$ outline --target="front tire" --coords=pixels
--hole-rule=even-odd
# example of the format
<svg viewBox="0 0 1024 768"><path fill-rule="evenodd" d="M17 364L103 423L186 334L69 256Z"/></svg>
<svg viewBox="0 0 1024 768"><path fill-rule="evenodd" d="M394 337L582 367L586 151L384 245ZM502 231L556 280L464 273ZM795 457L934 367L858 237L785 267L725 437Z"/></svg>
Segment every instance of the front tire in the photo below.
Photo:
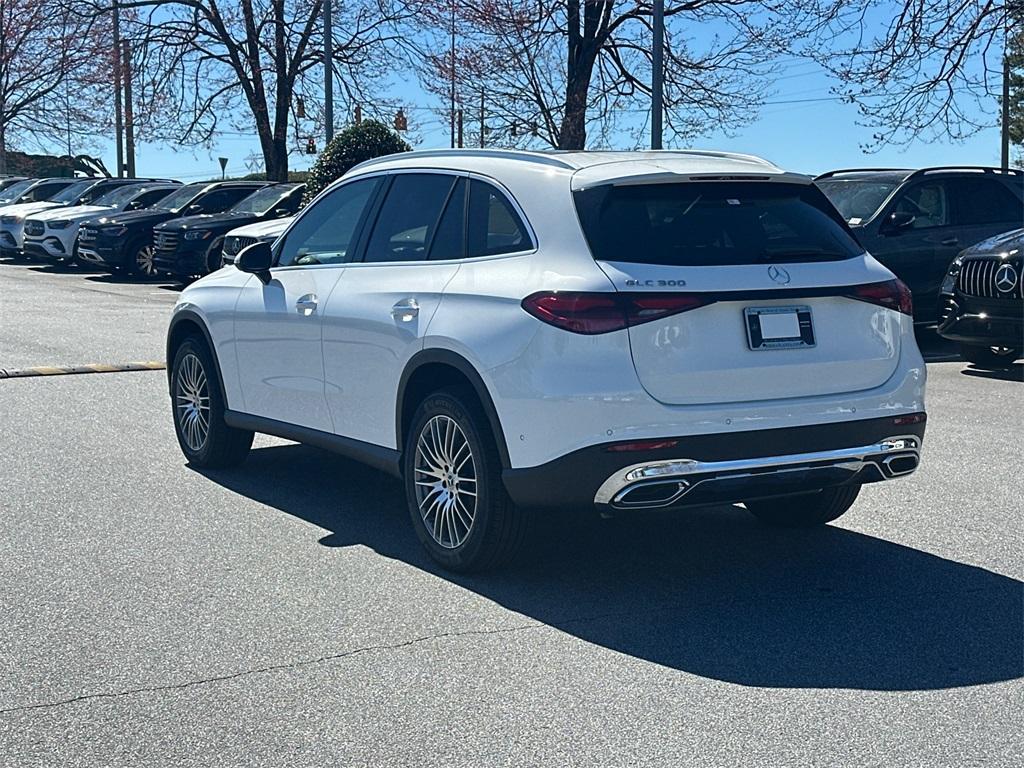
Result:
<svg viewBox="0 0 1024 768"><path fill-rule="evenodd" d="M413 417L407 437L403 459L407 501L414 530L430 556L445 569L461 572L480 571L496 567L510 561L521 548L527 533L528 513L514 505L505 490L501 476L502 466L491 430L482 409L458 390L446 389L432 394L421 403Z"/></svg>
<svg viewBox="0 0 1024 768"><path fill-rule="evenodd" d="M224 422L225 402L212 356L205 342L197 337L189 337L179 347L174 357L171 380L172 407L175 430L179 445L190 466L202 468L221 468L239 465L248 454L254 437L253 432L230 427Z"/></svg>
<svg viewBox="0 0 1024 768"><path fill-rule="evenodd" d="M152 242L141 242L134 247L131 251L132 255L129 268L134 276L146 278L152 278L158 275L155 260L156 251Z"/></svg>
<svg viewBox="0 0 1024 768"><path fill-rule="evenodd" d="M1005 369L1011 367L1020 354L1020 350L1001 347L992 347L960 344L960 354L963 359L980 368L989 369Z"/></svg>
<svg viewBox="0 0 1024 768"><path fill-rule="evenodd" d="M835 520L844 514L854 503L862 487L858 485L829 487L809 494L802 494L744 502L746 507L760 522L773 527L792 528L812 527L826 524Z"/></svg>

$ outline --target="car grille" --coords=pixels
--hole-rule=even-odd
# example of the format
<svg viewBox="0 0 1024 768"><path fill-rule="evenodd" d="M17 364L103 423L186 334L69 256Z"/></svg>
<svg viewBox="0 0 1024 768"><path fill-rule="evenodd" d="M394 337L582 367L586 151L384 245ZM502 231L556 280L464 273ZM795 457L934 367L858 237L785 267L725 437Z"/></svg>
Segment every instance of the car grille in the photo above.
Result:
<svg viewBox="0 0 1024 768"><path fill-rule="evenodd" d="M177 250L179 237L178 233L159 231L154 232L154 243L157 251L173 253Z"/></svg>
<svg viewBox="0 0 1024 768"><path fill-rule="evenodd" d="M97 228L93 227L81 226L79 232L79 242L81 245L94 243L97 237Z"/></svg>
<svg viewBox="0 0 1024 768"><path fill-rule="evenodd" d="M26 221L24 231L27 236L38 237L43 235L45 227L43 221L29 220Z"/></svg>
<svg viewBox="0 0 1024 768"><path fill-rule="evenodd" d="M257 242L257 238L244 236L226 237L222 250L225 255L231 256L235 256L244 248Z"/></svg>
<svg viewBox="0 0 1024 768"><path fill-rule="evenodd" d="M957 280L957 290L964 295L985 298L1024 298L1024 281L1022 275L1024 264L1021 259L1006 260L995 258L965 258L962 263ZM1004 270L1003 266L1008 266L1010 270Z"/></svg>

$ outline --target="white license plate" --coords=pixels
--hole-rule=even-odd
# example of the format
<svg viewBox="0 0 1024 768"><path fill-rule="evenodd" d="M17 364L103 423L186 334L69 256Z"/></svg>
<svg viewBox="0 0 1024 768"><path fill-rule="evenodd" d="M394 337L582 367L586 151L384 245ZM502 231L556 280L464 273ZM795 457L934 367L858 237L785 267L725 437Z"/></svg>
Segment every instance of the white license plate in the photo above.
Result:
<svg viewBox="0 0 1024 768"><path fill-rule="evenodd" d="M810 307L804 306L794 307L744 308L745 322L750 350L785 349L816 346Z"/></svg>

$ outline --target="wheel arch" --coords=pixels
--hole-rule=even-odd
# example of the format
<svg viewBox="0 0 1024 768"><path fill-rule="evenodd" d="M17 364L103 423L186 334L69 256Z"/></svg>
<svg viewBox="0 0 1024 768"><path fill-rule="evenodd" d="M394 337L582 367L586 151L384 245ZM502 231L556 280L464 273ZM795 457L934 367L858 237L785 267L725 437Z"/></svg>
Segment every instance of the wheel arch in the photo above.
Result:
<svg viewBox="0 0 1024 768"><path fill-rule="evenodd" d="M419 403L431 392L445 386L462 386L477 401L487 417L504 469L511 466L507 444L502 426L489 391L481 376L470 362L456 352L442 349L427 349L415 354L407 364L400 378L396 403L396 440L399 451L403 451L406 433Z"/></svg>
<svg viewBox="0 0 1024 768"><path fill-rule="evenodd" d="M175 313L168 328L166 344L166 358L168 386L170 391L173 369L174 358L180 345L189 337L198 336L204 340L209 351L215 367L220 390L226 400L227 394L215 346L211 335L203 319L196 311L184 309Z"/></svg>

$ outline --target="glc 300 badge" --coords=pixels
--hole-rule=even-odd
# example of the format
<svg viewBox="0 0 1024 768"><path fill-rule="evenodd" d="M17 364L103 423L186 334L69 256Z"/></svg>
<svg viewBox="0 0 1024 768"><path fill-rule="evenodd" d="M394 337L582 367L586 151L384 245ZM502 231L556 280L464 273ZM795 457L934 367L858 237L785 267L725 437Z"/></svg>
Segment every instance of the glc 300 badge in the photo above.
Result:
<svg viewBox="0 0 1024 768"><path fill-rule="evenodd" d="M1016 284L1018 279L1018 274L1015 268L1009 264L1005 264L1000 267L995 276L995 283L996 287L1000 292L1005 293L1012 291Z"/></svg>
<svg viewBox="0 0 1024 768"><path fill-rule="evenodd" d="M791 280L790 274L783 268L773 265L768 268L768 275L770 279L779 284L784 285L789 284Z"/></svg>

